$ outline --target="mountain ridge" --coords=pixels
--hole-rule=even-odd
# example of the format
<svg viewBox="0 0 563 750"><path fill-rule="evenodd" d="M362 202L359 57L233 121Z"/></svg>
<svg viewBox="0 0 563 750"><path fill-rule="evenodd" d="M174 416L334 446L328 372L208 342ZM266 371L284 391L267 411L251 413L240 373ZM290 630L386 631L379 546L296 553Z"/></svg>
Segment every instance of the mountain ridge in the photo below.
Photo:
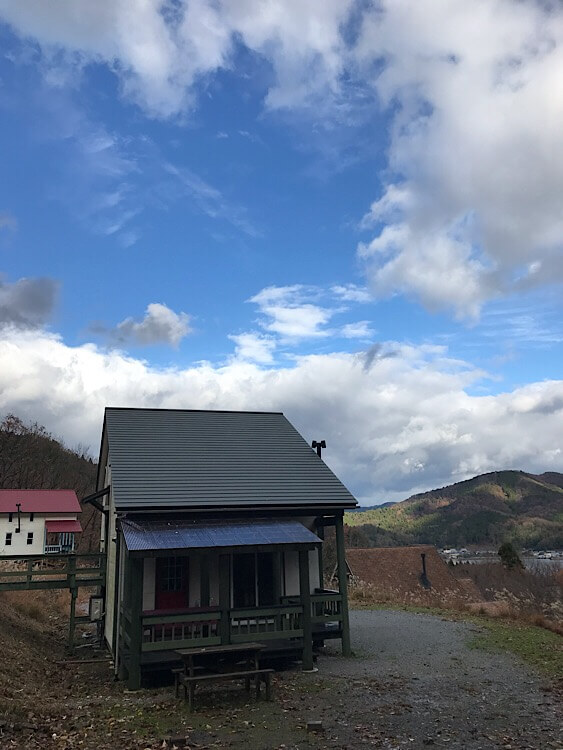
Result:
<svg viewBox="0 0 563 750"><path fill-rule="evenodd" d="M534 474L518 470L504 470L479 475L467 480L414 495L398 503L384 505L345 516L346 525L355 527L355 537L365 538L372 546L424 543L442 546L497 545L508 539L520 547L543 548L563 548L563 473L553 472Z"/></svg>

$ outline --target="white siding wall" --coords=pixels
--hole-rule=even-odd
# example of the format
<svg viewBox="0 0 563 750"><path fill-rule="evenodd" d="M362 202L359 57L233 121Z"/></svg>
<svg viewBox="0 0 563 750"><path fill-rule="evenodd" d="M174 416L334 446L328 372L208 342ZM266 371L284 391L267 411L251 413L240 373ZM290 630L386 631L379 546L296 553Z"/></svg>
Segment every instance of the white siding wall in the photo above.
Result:
<svg viewBox="0 0 563 750"><path fill-rule="evenodd" d="M285 563L285 596L297 596L300 592L299 569L299 556L297 551L287 551L284 553ZM312 594L320 585L318 558L317 550L309 550L309 561L310 591Z"/></svg>
<svg viewBox="0 0 563 750"><path fill-rule="evenodd" d="M12 522L9 521L9 514L0 514L0 556L7 555L40 555L44 553L45 525L45 520L77 520L77 514L42 514L34 513L34 519L30 522L30 514L22 512L20 518L20 532L16 533L17 524L17 512L13 512ZM27 544L27 537L29 532L33 533L33 544ZM12 533L11 545L6 544L6 533Z"/></svg>

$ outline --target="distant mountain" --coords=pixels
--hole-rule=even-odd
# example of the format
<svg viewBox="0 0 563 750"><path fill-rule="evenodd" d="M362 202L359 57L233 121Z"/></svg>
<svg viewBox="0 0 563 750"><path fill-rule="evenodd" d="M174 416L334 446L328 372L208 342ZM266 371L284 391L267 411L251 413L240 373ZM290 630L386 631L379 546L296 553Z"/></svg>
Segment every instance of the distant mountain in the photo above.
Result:
<svg viewBox="0 0 563 750"><path fill-rule="evenodd" d="M368 511L375 510L382 508L386 508L396 504L396 501L389 501L377 505L369 506L358 506L349 512L356 513L364 513Z"/></svg>
<svg viewBox="0 0 563 750"><path fill-rule="evenodd" d="M431 543L439 546L496 545L507 539L521 547L540 548L563 548L563 473L551 472L535 475L519 471L500 471L481 475L449 486L413 496L399 503L389 503L358 513L345 515L346 525L357 527L360 536L375 546L420 543Z"/></svg>

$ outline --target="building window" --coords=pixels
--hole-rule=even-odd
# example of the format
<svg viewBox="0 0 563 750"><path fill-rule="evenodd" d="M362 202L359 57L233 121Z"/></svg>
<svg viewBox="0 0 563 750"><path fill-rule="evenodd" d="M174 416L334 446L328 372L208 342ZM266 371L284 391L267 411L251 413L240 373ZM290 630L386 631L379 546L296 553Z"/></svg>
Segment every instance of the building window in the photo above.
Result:
<svg viewBox="0 0 563 750"><path fill-rule="evenodd" d="M33 543L33 532L28 532L27 537L27 544L30 545Z"/></svg>
<svg viewBox="0 0 563 750"><path fill-rule="evenodd" d="M30 522L33 522L34 518L34 513L32 513L34 512L30 513L30 517L29 518Z"/></svg>
<svg viewBox="0 0 563 750"><path fill-rule="evenodd" d="M8 520L10 523L13 522L13 513L9 513Z"/></svg>
<svg viewBox="0 0 563 750"><path fill-rule="evenodd" d="M12 533L7 531L5 541L6 546L11 546L12 542Z"/></svg>

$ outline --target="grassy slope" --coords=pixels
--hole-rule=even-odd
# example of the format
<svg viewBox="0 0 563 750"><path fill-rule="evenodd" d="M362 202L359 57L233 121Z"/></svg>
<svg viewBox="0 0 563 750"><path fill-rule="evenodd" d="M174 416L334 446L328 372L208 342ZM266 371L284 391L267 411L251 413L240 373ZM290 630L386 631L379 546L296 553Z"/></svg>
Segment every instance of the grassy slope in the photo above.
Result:
<svg viewBox="0 0 563 750"><path fill-rule="evenodd" d="M508 538L523 546L540 547L562 547L563 541L563 475L552 473L537 476L515 471L504 471L479 476L450 486L414 496L400 503L384 508L376 508L360 513L346 514L346 523L351 526L361 526L372 542L378 544L432 543L440 545L497 544Z"/></svg>

